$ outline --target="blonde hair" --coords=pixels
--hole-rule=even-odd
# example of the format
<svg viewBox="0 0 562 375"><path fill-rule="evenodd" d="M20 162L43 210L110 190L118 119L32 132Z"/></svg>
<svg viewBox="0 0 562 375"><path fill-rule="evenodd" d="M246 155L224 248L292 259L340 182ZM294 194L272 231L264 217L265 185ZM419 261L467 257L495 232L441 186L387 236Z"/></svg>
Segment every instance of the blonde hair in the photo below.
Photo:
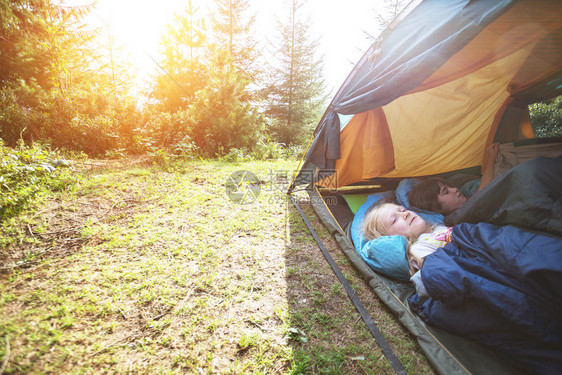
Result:
<svg viewBox="0 0 562 375"><path fill-rule="evenodd" d="M362 232L364 237L368 241L387 235L387 231L380 218L382 208L388 205L397 204L392 201L388 200L383 200L376 203L368 209L362 223ZM410 275L412 275L418 270L412 266L414 264L418 265L423 264L423 258L418 257L410 252L410 246L418 239L405 237L407 239L408 243L406 251L406 257L409 267ZM432 225L430 228L432 231L435 225Z"/></svg>
<svg viewBox="0 0 562 375"><path fill-rule="evenodd" d="M382 223L382 220L380 220L381 208L388 205L392 204L394 203L387 201L376 203L368 209L363 220L362 225L362 232L366 240L369 241L386 235L386 229Z"/></svg>

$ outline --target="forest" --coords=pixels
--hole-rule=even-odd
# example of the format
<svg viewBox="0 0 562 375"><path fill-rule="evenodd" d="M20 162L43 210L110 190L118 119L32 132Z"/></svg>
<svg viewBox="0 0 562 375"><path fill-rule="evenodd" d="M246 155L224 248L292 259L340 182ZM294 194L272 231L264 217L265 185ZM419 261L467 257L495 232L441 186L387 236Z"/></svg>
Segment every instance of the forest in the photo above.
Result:
<svg viewBox="0 0 562 375"><path fill-rule="evenodd" d="M94 11L95 3L84 6L65 6L46 1L12 1L2 0L1 108L0 134L5 144L13 147L20 138L27 144L40 142L53 148L71 150L97 157L119 152L136 154L165 149L175 154L189 153L207 157L224 156L234 149L264 153L269 142L287 146L301 144L318 118L326 99L321 62L315 55L317 42L312 40L298 1L294 1L285 27L281 28L277 60L265 67L255 36L251 34L253 18L248 12L248 1L217 1L211 15L204 20L190 0L183 11L176 14L161 42L162 60L156 61L150 84L140 92L133 90L131 70L118 54L119 45L102 31L85 28L85 18Z"/></svg>
<svg viewBox="0 0 562 375"><path fill-rule="evenodd" d="M329 100L318 44L310 31L310 15L303 10L304 0L286 1L286 14L279 16L277 38L264 47L258 41L248 0L215 0L210 14L205 15L189 0L182 12L177 12L161 40L162 59L154 62L154 71L148 84L140 90L133 86L134 73L119 53L119 45L106 30L87 28L87 20L95 11L95 4L72 6L50 1L26 0L1 0L0 61L0 138L3 144L0 176L3 188L1 216L27 199L35 188L28 177L45 178L57 167L65 164L62 154L96 158L112 158L136 155L148 155L160 160L181 159L261 160L300 156ZM562 119L562 99L557 98L549 102L532 104L531 114L536 133L541 137L559 136ZM406 1L388 1L386 18L377 14L377 22L383 26L399 12ZM266 46L270 52L267 59L263 51Z"/></svg>
<svg viewBox="0 0 562 375"><path fill-rule="evenodd" d="M156 160L214 158L231 160L280 158L302 154L304 145L322 112L327 96L321 61L316 55L317 41L311 39L307 15L300 10L304 1L287 2L288 10L279 23L279 38L273 47L276 61L265 61L253 29L254 16L249 14L248 0L214 1L211 14L203 18L199 8L188 0L182 12L177 12L161 39L161 60L155 60L150 82L139 90L129 64L120 56L119 45L104 27L92 30L87 24L87 18L96 12L95 4L72 6L49 1L25 0L1 0L0 59L0 137L2 141L0 176L3 188L1 217L7 215L36 193L37 189L59 179L53 171L60 166L66 166L65 157L113 158L146 154Z"/></svg>

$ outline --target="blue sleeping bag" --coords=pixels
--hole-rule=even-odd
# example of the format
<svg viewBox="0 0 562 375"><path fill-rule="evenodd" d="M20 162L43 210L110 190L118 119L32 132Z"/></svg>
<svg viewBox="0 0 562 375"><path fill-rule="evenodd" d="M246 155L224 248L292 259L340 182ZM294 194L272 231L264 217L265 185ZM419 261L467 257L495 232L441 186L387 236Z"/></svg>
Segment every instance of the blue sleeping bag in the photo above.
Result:
<svg viewBox="0 0 562 375"><path fill-rule="evenodd" d="M452 242L425 257L421 275L430 298L423 301L417 294L410 298L410 306L426 322L451 332L462 335L498 349L509 360L522 364L533 373L547 374L562 373L562 241L559 237L529 232L513 226L500 227L485 223L472 224L462 223L453 228Z"/></svg>

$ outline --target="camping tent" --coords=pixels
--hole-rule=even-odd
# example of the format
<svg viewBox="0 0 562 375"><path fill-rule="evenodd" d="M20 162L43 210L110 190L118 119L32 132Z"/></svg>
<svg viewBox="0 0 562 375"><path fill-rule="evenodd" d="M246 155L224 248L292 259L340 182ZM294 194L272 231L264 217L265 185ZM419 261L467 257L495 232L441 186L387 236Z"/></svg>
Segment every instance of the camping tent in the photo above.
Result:
<svg viewBox="0 0 562 375"><path fill-rule="evenodd" d="M303 172L318 169L336 169L338 186L343 186L377 177L409 177L441 173L480 165L485 147L494 140L502 142L532 136L528 121L527 104L562 94L562 39L560 35L562 4L558 1L531 0L523 1L508 0L452 1L429 0L412 2L381 35L360 60L335 96L315 131L314 141L308 151ZM296 183L309 182L302 172ZM331 186L329 179L323 185Z"/></svg>
<svg viewBox="0 0 562 375"><path fill-rule="evenodd" d="M410 310L406 299L412 292L411 286L381 275L369 268L354 248L349 232L353 214L341 196L343 191L361 193L394 189L404 177L445 176L454 172L479 173L485 149L492 141L516 147L522 143L542 143L535 140L529 119L528 104L562 95L562 2L538 0L413 0L382 33L357 64L334 97L317 127L302 166L293 181L290 191L306 186L310 194L317 198L329 196L342 204L328 204L319 199L311 199L317 213L341 246L379 296L418 339L420 346L437 370L442 373L515 373L486 349L464 339L425 325ZM558 144L553 150L561 151Z"/></svg>

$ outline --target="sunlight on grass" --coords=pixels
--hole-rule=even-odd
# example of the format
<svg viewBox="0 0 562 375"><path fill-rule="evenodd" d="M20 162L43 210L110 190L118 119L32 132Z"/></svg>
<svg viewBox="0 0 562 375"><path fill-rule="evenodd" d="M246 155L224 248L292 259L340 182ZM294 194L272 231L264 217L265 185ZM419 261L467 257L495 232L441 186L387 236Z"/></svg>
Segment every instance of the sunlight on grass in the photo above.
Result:
<svg viewBox="0 0 562 375"><path fill-rule="evenodd" d="M253 162L240 165L210 162L191 164L180 173L170 173L154 167L99 171L84 178L74 198L68 196L62 216L80 222L74 235L83 245L58 256L44 257L38 266L13 272L2 280L0 307L0 357L5 358L9 342L8 373L107 371L145 373L200 373L258 373L287 372L362 373L370 368L390 372L385 365L378 364L380 355L341 288L325 265L297 215L290 211L280 187L270 187L272 170L291 170L293 162ZM242 168L254 171L263 185L258 200L248 205L235 205L227 197L224 184L230 174ZM354 288L366 288L361 280L351 275L355 271L348 269ZM401 339L406 348L411 358L413 343L407 339ZM410 368L420 368L420 359L411 362ZM45 227L45 233L55 232L53 228ZM54 242L62 250L65 242ZM350 359L363 355L365 360Z"/></svg>

